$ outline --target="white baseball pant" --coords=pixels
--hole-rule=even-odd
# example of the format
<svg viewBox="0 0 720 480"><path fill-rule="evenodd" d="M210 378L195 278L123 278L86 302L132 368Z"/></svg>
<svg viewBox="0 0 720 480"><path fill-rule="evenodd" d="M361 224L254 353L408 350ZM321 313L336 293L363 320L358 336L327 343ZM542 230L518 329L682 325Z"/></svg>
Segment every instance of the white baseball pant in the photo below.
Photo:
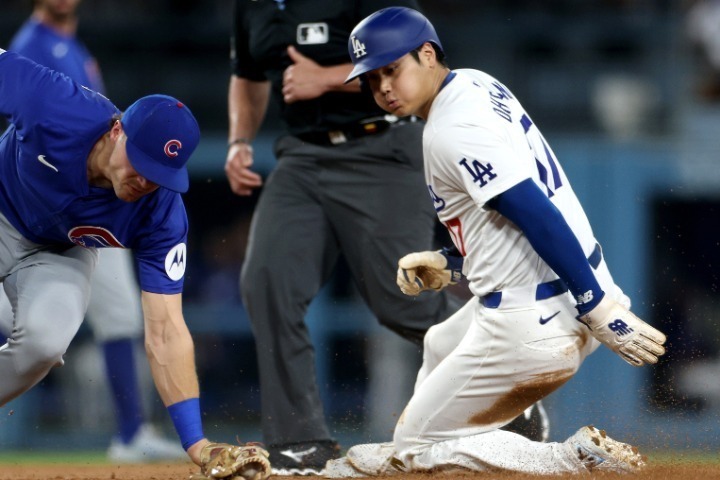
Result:
<svg viewBox="0 0 720 480"><path fill-rule="evenodd" d="M415 392L397 424L394 437L395 455L410 470L444 469L458 467L479 471L500 469L537 474L558 474L586 471L568 444L534 442L514 433L499 430L533 403L553 392L572 377L586 357L600 345L587 328L577 320L574 299L567 293L536 301L536 286L505 291L498 308L487 308L475 297L448 320L431 328L425 338L424 362L418 375ZM601 261L595 271L604 291L629 307L629 300L613 282L605 262Z"/></svg>

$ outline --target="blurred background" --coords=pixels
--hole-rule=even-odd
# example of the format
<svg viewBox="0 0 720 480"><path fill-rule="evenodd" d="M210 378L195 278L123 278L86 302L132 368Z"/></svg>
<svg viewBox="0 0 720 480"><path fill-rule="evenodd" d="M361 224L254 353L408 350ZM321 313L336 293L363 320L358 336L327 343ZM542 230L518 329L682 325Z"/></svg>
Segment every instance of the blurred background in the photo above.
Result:
<svg viewBox="0 0 720 480"><path fill-rule="evenodd" d="M633 311L669 334L669 352L655 368L633 369L603 348L589 358L577 376L545 403L552 421L551 440L562 440L582 424L593 423L624 439L655 448L717 449L720 444L720 300L718 270L720 263L720 1L641 0L445 0L420 2L441 37L452 68L476 67L498 77L521 100L554 149L587 212L617 282L633 300ZM195 338L207 436L219 440L259 440L259 399L254 344L237 288L250 218L257 196L242 198L232 195L223 174L227 136L227 91L231 0L84 0L80 7L80 36L96 57L104 75L108 95L121 110L141 96L153 93L173 94L189 105L198 119L204 136L190 166L192 185L185 199L190 219L189 260L184 297L186 319ZM359 301L340 264L333 279L312 305L308 320L315 343L325 406L336 436L346 448L357 441L387 441L413 385L420 352L381 329ZM66 362L27 395L0 410L0 447L4 450L58 448L104 448L115 426L99 353L88 332L83 329L66 355ZM0 0L0 47L4 46L31 11L31 0ZM255 146L257 168L265 175L273 169L272 142L281 129L272 110ZM144 399L156 422L172 433L168 417L156 394Z"/></svg>

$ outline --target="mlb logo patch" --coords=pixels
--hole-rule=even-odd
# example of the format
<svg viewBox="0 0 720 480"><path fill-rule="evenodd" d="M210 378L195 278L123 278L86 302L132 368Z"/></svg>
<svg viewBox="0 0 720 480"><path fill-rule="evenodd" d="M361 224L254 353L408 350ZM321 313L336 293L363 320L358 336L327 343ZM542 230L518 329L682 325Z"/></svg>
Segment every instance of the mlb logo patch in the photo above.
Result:
<svg viewBox="0 0 720 480"><path fill-rule="evenodd" d="M297 45L311 45L328 43L329 39L329 28L327 23L320 22L318 23L305 23L298 25L297 32Z"/></svg>

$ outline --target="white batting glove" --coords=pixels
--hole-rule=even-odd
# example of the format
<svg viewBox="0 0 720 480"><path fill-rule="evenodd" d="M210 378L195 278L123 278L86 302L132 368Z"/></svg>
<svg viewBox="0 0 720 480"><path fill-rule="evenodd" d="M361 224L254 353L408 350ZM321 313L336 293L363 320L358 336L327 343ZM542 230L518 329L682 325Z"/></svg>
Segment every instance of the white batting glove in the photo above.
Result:
<svg viewBox="0 0 720 480"><path fill-rule="evenodd" d="M664 354L666 350L663 345L667 337L661 332L643 321L618 302L606 295L595 308L586 314L578 317L581 322L588 326L595 338L619 355L627 362L634 366L657 363L658 357Z"/></svg>
<svg viewBox="0 0 720 480"><path fill-rule="evenodd" d="M449 269L446 257L436 251L419 252L411 253L401 258L398 263L398 268L396 281L402 292L407 295L412 296L417 296L421 291L432 290L439 291L451 284L455 284L459 278L460 273Z"/></svg>

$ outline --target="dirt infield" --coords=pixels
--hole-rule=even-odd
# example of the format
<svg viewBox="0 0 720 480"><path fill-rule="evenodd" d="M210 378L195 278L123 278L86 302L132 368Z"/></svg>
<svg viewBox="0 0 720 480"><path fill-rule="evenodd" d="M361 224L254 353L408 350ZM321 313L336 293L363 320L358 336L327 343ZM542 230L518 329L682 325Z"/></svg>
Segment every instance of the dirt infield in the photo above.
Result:
<svg viewBox="0 0 720 480"><path fill-rule="evenodd" d="M198 471L196 466L189 464L120 465L72 465L68 464L43 466L15 465L4 464L0 466L0 480L185 480L192 473ZM580 478L605 479L624 478L630 480L673 480L720 479L720 466L684 464L679 465L664 464L647 467L642 473L628 475L606 474L543 477L521 474L432 474L393 475L393 480L426 480L430 478L461 478L465 480L496 480L532 480ZM298 477L279 477L270 477L274 480L298 480ZM391 477L374 477L382 480Z"/></svg>

